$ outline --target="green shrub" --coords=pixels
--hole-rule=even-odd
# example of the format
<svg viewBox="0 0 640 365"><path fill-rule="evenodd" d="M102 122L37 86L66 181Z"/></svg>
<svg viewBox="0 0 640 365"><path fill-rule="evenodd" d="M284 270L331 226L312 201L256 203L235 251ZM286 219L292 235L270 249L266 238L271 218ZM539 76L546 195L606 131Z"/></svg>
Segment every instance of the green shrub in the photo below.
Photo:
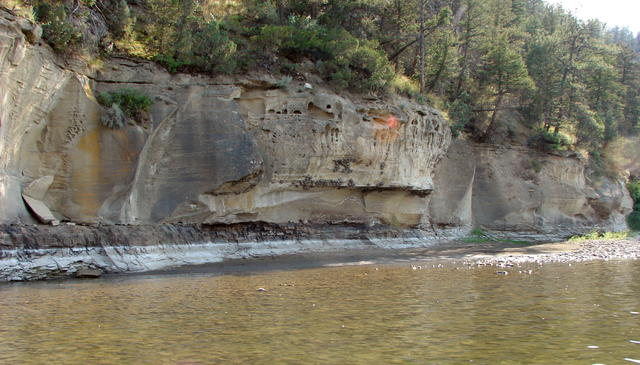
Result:
<svg viewBox="0 0 640 365"><path fill-rule="evenodd" d="M627 218L627 223L630 228L635 231L640 231L640 179L636 179L627 184L628 192L629 190L630 195L634 202L634 210Z"/></svg>
<svg viewBox="0 0 640 365"><path fill-rule="evenodd" d="M567 150L571 146L571 142L567 136L561 133L556 133L544 130L545 129L538 129L533 136L529 138L529 146L540 149L544 151L560 151Z"/></svg>
<svg viewBox="0 0 640 365"><path fill-rule="evenodd" d="M175 73L179 71L186 63L176 60L173 56L162 54L157 54L152 57L152 60L162 65L165 69L171 73Z"/></svg>
<svg viewBox="0 0 640 365"><path fill-rule="evenodd" d="M316 63L317 70L325 75L326 79L339 88L348 88L359 92L376 91L385 91L390 86L395 75L388 59L376 42L358 39L344 30L324 27L310 18L291 16L286 25L267 25L262 27L255 40L262 52L273 52L279 56L297 62L306 58Z"/></svg>
<svg viewBox="0 0 640 365"><path fill-rule="evenodd" d="M197 69L207 72L213 72L232 73L236 68L235 54L237 49L236 43L231 40L228 33L220 27L219 23L212 21L199 28L193 35L190 40L190 50L182 61L188 64L194 65Z"/></svg>
<svg viewBox="0 0 640 365"><path fill-rule="evenodd" d="M630 229L634 230L635 231L640 231L640 211L633 211L627 218L627 223Z"/></svg>
<svg viewBox="0 0 640 365"><path fill-rule="evenodd" d="M66 10L64 5L52 5L44 2L37 5L34 10L35 14L37 20L42 23L43 31L43 37L51 46L55 51L63 53L70 53L76 51L80 45L83 37L81 32L69 21Z"/></svg>
<svg viewBox="0 0 640 365"><path fill-rule="evenodd" d="M394 73L390 63L384 53L377 49L377 45L372 42L362 41L356 43L356 45L346 50L332 59L327 61L322 61L317 64L319 71L327 76L328 80L338 87L351 89L360 92L366 92L371 91L376 92L387 91L391 84L394 77Z"/></svg>
<svg viewBox="0 0 640 365"><path fill-rule="evenodd" d="M270 52L274 51L280 56L287 58L291 60L298 61L302 58L307 57L313 60L324 60L329 59L337 53L336 45L345 39L340 37L345 33L335 29L328 29L320 25L314 20L305 17L291 16L288 20L288 24L284 25L266 25L261 28L259 34L255 39L259 47L266 52Z"/></svg>
<svg viewBox="0 0 640 365"><path fill-rule="evenodd" d="M99 103L109 108L116 104L123 111L126 116L136 119L139 118L141 112L146 112L152 104L151 98L137 90L129 88L124 88L111 92L105 92L100 94L97 99Z"/></svg>
<svg viewBox="0 0 640 365"><path fill-rule="evenodd" d="M634 201L636 203L640 203L640 178L639 180L635 180L627 184L627 187L629 191L631 197Z"/></svg>
<svg viewBox="0 0 640 365"><path fill-rule="evenodd" d="M475 228L470 232L469 236L462 239L463 242L468 243L475 243L479 244L488 243L501 243L523 245L528 245L531 243L524 241L513 240L507 239L501 239L497 237L490 235L483 230L479 228Z"/></svg>
<svg viewBox="0 0 640 365"><path fill-rule="evenodd" d="M219 23L213 21L203 24L195 21L191 25L193 30L191 34L183 36L179 43L172 46L153 56L152 59L162 65L171 73L175 73L179 71L194 71L210 73L231 73L236 70L237 64L235 55L237 48L236 43L231 40L228 33L220 27Z"/></svg>

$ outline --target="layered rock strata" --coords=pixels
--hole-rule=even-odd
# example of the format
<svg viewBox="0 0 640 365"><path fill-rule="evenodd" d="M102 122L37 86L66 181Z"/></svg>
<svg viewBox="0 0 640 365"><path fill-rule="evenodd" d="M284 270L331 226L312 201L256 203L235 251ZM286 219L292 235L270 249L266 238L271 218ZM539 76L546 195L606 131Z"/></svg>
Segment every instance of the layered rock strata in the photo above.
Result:
<svg viewBox="0 0 640 365"><path fill-rule="evenodd" d="M88 271L102 273L142 272L171 268L179 266L212 263L230 259L269 257L304 252L314 253L372 249L400 249L414 247L429 247L444 240L423 230L395 229L384 226L370 227L360 224L341 224L337 225L315 224L283 224L246 223L227 225L203 225L191 226L166 224L125 226L119 225L90 226L70 225L55 226L29 225L0 226L0 282L73 277L81 276Z"/></svg>

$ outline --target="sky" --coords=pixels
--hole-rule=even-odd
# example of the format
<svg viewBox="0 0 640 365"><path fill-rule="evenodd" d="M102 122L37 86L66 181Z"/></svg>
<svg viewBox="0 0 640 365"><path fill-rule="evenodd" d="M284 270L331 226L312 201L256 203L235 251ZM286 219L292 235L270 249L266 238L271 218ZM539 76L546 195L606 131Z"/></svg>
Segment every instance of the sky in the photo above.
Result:
<svg viewBox="0 0 640 365"><path fill-rule="evenodd" d="M584 19L596 18L606 23L609 27L618 26L627 26L630 30L636 34L640 31L640 0L550 0L549 3L556 3L561 5L565 8L570 10L578 17Z"/></svg>

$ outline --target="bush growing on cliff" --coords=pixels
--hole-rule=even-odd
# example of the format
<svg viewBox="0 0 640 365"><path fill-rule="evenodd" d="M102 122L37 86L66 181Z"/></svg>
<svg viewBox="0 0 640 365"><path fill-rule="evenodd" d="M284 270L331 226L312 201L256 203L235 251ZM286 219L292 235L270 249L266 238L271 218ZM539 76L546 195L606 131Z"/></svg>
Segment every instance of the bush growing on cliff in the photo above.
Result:
<svg viewBox="0 0 640 365"><path fill-rule="evenodd" d="M536 133L529 139L529 146L540 149L544 151L563 151L568 149L571 145L571 141L564 134L551 132L544 129L538 129Z"/></svg>
<svg viewBox="0 0 640 365"><path fill-rule="evenodd" d="M150 97L137 90L130 88L125 88L110 92L101 93L98 97L98 101L103 105L110 108L113 104L117 104L128 117L135 117L138 112L147 111L152 104L152 101Z"/></svg>
<svg viewBox="0 0 640 365"><path fill-rule="evenodd" d="M43 1L34 8L36 19L43 24L43 37L51 46L55 51L63 53L71 53L77 50L81 43L82 39L82 34L69 20L66 9L64 5L52 5Z"/></svg>

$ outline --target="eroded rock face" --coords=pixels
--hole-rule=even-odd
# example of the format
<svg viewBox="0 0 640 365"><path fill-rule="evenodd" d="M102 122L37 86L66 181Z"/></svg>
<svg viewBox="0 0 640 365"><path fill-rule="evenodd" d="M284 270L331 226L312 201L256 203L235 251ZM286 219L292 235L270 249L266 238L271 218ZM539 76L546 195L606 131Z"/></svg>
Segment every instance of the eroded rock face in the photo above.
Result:
<svg viewBox="0 0 640 365"><path fill-rule="evenodd" d="M114 82L133 85L129 80L147 84L142 89L157 99L152 111L154 126L141 154L131 191L121 212L121 221L129 223L207 223L255 221L282 223L302 221L388 223L403 225L417 225L426 222L427 195L432 191L432 171L449 144L450 134L442 117L435 110L407 102L353 101L321 88L306 89L303 82L295 82L285 89L275 88L275 81L261 75L253 79L234 80L232 84L182 74L166 80L162 70L143 67L136 69L121 63L110 68L116 71L99 74L99 89L113 89Z"/></svg>
<svg viewBox="0 0 640 365"><path fill-rule="evenodd" d="M432 171L450 143L450 133L438 111L403 100L367 100L343 97L320 86L295 81L286 88L276 88L276 80L264 75L228 80L189 75L170 75L152 63L121 59L110 60L101 71L94 74L71 70L44 47L28 46L19 26L7 20L2 34L13 39L2 51L2 86L7 90L2 105L2 187L3 223L32 221L19 193L30 183L45 176L53 176L53 181L39 199L59 220L86 223L230 223L252 221L280 223L307 221L319 223L344 222L414 226L428 222L427 209L428 195L433 190ZM117 90L124 87L133 88L154 98L149 125L131 123L120 130L103 127L99 118L107 111L96 102L94 93Z"/></svg>
<svg viewBox="0 0 640 365"><path fill-rule="evenodd" d="M437 168L434 194L430 203L430 210L434 224L444 227L451 226L481 227L498 231L545 232L570 234L597 229L616 231L626 228L625 216L630 213L633 204L623 183L603 178L597 181L589 181L585 175L585 162L577 155L562 157L536 152L524 147L505 147L456 141L451 147L446 157Z"/></svg>
<svg viewBox="0 0 640 365"><path fill-rule="evenodd" d="M73 77L72 73L61 69L55 63L55 57L39 47L30 47L17 18L0 10L0 186L0 222L35 222L26 208L21 196L22 188L29 182L47 174L39 171L33 177L24 171L26 162L21 159L21 155L25 149L36 150L35 140L28 140L27 134L33 130L43 127L49 111L59 98L58 90Z"/></svg>
<svg viewBox="0 0 640 365"><path fill-rule="evenodd" d="M253 138L257 143L264 159L264 176L255 188L240 194L231 195L214 191L202 195L198 200L214 213L206 218L207 223L223 219L253 219L273 222L306 221L322 222L343 221L415 225L427 222L426 198L432 189L432 171L450 141L450 135L442 118L435 110L407 103L355 102L323 90L309 91L301 85L293 85L287 90L244 90L236 100Z"/></svg>

